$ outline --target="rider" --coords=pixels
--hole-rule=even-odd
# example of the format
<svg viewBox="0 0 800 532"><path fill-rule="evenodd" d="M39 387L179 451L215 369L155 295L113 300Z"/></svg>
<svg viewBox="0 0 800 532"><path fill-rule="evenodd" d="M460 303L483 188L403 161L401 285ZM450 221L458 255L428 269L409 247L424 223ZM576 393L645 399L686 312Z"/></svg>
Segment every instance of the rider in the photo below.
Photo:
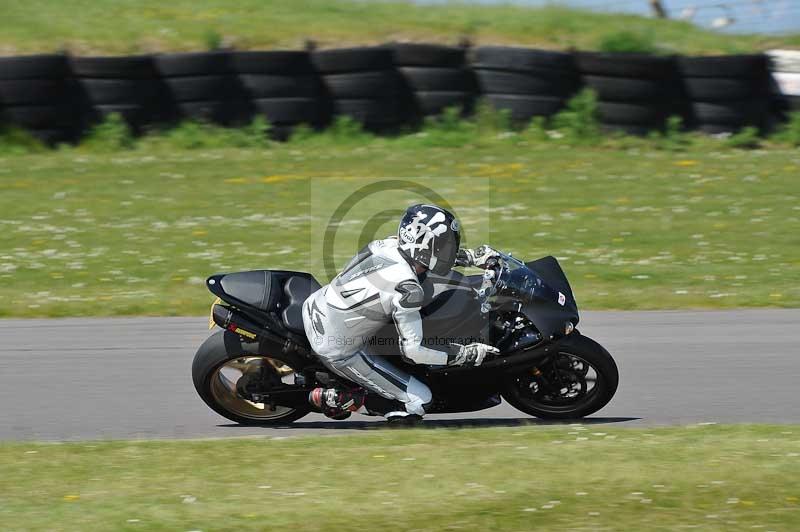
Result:
<svg viewBox="0 0 800 532"><path fill-rule="evenodd" d="M309 401L331 418L342 419L364 406L365 389L375 392L366 405L367 412L383 414L389 421L420 419L432 397L431 391L424 383L395 366L383 357L369 353L366 343L386 323L393 321L396 327L402 356L412 363L445 366L480 365L487 354L499 352L496 348L479 342L467 345L449 344L444 352L422 346L423 331L420 314L424 293L421 285L428 271L446 276L454 265L486 267L489 260L497 255L488 245L473 250L460 248L460 227L453 214L435 205L418 204L408 208L400 223L397 236L371 242L361 250L331 282L314 293L303 304L303 319L306 333L315 353L332 372L360 386L356 389L316 388L309 394Z"/></svg>

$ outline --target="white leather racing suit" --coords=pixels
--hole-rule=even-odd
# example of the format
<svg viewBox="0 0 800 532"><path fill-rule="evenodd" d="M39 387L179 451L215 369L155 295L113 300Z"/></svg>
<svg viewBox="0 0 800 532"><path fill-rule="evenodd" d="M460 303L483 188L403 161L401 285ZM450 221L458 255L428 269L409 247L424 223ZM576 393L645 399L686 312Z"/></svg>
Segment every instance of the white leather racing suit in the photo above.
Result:
<svg viewBox="0 0 800 532"><path fill-rule="evenodd" d="M388 399L394 399L404 404L405 413L421 415L425 413L424 406L432 400L431 391L424 383L391 364L386 358L368 353L366 344L377 331L391 321L396 324L401 355L417 364L444 365L448 363L450 353L422 346L423 330L420 314L424 293L415 270L400 252L396 238L373 241L358 253L338 276L310 296L305 302L303 308L304 327L312 348L330 370L349 380Z"/></svg>

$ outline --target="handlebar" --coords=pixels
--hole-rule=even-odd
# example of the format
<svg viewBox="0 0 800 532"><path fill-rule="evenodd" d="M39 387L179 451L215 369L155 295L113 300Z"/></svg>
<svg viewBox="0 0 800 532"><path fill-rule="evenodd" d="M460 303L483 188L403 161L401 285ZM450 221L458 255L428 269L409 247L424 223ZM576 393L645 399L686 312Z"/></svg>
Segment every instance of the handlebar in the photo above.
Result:
<svg viewBox="0 0 800 532"><path fill-rule="evenodd" d="M482 313L488 313L492 308L489 299L493 296L499 294L505 288L506 284L510 279L510 271L521 267L527 269L526 265L511 255L495 250L497 255L489 259L486 264L482 282L480 288L476 290L476 299L480 304Z"/></svg>
<svg viewBox="0 0 800 532"><path fill-rule="evenodd" d="M507 260L510 256L498 251L498 257L489 259L486 265L481 286L476 292L476 298L480 304L482 313L488 313L491 309L488 299L497 293L498 289L498 284L504 271L508 268L507 264Z"/></svg>

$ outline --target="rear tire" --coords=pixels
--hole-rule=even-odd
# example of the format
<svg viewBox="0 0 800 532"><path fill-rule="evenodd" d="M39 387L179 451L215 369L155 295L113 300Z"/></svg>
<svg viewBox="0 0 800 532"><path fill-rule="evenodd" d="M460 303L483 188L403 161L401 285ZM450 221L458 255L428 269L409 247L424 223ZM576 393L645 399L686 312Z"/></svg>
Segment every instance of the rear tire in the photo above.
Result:
<svg viewBox="0 0 800 532"><path fill-rule="evenodd" d="M244 425L267 426L285 425L303 417L311 411L310 405L306 408L291 408L285 414L269 419L260 419L253 417L249 417L233 411L220 402L214 392L212 380L216 378L220 369L228 363L238 358L261 356L268 356L272 359L283 363L298 371L304 365L299 358L290 354L278 353L261 353L265 349L257 343L244 342L241 337L228 331L219 330L207 339L200 347L194 358L192 368L192 375L195 388L197 392L206 404L217 413L230 420Z"/></svg>
<svg viewBox="0 0 800 532"><path fill-rule="evenodd" d="M543 419L575 419L590 415L604 407L613 397L617 389L619 377L617 366L608 351L592 339L575 333L558 348L558 352L568 354L584 360L593 368L597 375L596 383L592 392L577 400L571 409L569 405L553 406L537 400L533 393L524 393L526 380L532 380L532 367L508 376L502 396L508 403L524 413Z"/></svg>

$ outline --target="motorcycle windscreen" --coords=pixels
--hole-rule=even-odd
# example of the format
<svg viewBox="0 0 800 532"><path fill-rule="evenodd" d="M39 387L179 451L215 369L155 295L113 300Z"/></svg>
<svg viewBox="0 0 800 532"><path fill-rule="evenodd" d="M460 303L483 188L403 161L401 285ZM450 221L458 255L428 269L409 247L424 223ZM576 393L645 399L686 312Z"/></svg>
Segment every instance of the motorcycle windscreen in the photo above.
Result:
<svg viewBox="0 0 800 532"><path fill-rule="evenodd" d="M545 297L535 297L523 306L523 311L545 337L558 336L563 334L566 322L571 321L574 325L578 324L579 316L576 302L572 290L566 277L557 260L552 255L526 263L527 267L535 273L552 292Z"/></svg>

